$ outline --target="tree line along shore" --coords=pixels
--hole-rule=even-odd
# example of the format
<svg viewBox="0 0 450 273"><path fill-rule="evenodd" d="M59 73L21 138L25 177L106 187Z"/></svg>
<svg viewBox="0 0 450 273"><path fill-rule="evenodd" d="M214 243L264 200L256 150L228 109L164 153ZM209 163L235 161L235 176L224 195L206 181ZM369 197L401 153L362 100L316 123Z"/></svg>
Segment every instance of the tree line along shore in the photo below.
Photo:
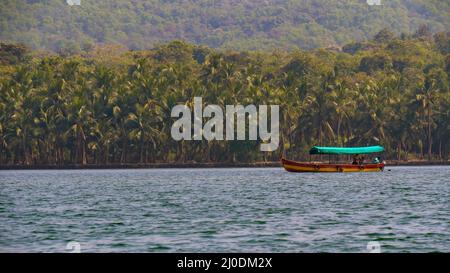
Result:
<svg viewBox="0 0 450 273"><path fill-rule="evenodd" d="M190 163L231 165L278 161L281 154L296 160L307 160L310 147L315 145L332 146L356 146L381 145L386 148L385 160L445 162L449 159L450 140L450 45L448 33L433 33L422 27L417 32L397 37L387 29L382 30L370 40L350 43L342 47L287 51L227 51L175 41L144 51L130 51L114 45L104 45L76 54L52 54L40 51L32 51L20 44L0 43L0 166L139 166L155 166L169 163L175 166ZM202 97L205 104L228 105L280 105L280 148L273 152L260 152L258 141L173 141L170 130L174 120L171 116L171 110L175 105L185 104L191 107L195 96Z"/></svg>
<svg viewBox="0 0 450 273"><path fill-rule="evenodd" d="M84 165L80 164L56 165L0 165L0 170L61 170L94 169L169 169L202 168L273 168L282 167L281 161L268 161L266 162L204 162L200 163L196 162L176 163L138 163L116 164L110 164L106 165L98 164L88 164ZM436 160L431 161L427 160L404 161L392 160L386 160L386 168L397 166L446 166L450 165L450 161Z"/></svg>

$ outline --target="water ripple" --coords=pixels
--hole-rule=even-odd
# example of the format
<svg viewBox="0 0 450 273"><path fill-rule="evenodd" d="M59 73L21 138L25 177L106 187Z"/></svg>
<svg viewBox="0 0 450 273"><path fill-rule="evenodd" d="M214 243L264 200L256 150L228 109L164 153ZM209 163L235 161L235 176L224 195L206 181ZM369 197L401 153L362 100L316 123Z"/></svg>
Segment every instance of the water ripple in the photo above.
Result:
<svg viewBox="0 0 450 273"><path fill-rule="evenodd" d="M66 252L65 247L70 240L80 242L83 252L325 252L365 252L368 241L379 241L383 252L409 252L450 251L450 167L394 167L382 173L330 174L298 174L288 173L279 168L255 169L174 169L128 170L84 170L0 171L0 252Z"/></svg>

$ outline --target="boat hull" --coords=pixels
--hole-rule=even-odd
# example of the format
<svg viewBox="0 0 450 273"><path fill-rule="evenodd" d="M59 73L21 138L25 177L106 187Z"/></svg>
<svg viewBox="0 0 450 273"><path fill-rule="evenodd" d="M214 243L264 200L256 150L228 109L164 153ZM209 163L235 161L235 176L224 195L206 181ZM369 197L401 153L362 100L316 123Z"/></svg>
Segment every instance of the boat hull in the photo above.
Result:
<svg viewBox="0 0 450 273"><path fill-rule="evenodd" d="M385 163L369 164L356 165L350 164L337 164L315 163L299 162L288 160L281 158L282 164L285 169L290 172L375 172L384 171Z"/></svg>

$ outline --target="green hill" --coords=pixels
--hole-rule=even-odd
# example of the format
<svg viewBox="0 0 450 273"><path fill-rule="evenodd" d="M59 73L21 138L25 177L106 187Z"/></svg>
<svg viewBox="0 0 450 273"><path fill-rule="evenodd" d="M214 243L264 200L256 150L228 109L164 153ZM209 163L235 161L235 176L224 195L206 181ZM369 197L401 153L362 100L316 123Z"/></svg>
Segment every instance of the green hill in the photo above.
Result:
<svg viewBox="0 0 450 273"><path fill-rule="evenodd" d="M81 6L69 6L65 0L1 0L0 5L0 40L23 43L35 49L48 49L57 51L63 49L76 50L85 50L98 43L116 43L124 45L133 50L151 48L156 44L176 39L182 39L197 44L203 44L216 48L244 50L268 50L276 48L289 49L297 47L307 49L345 44L352 41L358 41L373 37L380 29L389 28L396 34L415 32L420 25L427 25L433 32L448 31L450 27L450 1L434 0L381 0L382 6L369 6L366 0L342 0L338 1L312 0L147 0L111 0L105 1L81 0Z"/></svg>

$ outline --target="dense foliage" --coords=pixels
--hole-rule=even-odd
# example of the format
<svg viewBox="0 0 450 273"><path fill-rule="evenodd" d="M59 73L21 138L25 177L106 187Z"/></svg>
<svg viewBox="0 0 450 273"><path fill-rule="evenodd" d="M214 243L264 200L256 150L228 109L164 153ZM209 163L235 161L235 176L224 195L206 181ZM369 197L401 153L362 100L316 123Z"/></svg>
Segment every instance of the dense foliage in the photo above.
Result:
<svg viewBox="0 0 450 273"><path fill-rule="evenodd" d="M59 52L75 53L89 49L96 43L112 43L124 45L132 50L150 49L157 44L178 39L215 48L241 50L291 49L295 48L310 49L320 47L341 46L349 41L360 41L369 39L381 29L388 27L397 35L414 32L420 25L428 25L433 32L440 32L450 29L450 2L446 0L381 0L382 6L369 6L366 0L180 0L109 0L105 1L91 0L81 0L81 6L69 6L65 0L1 0L0 5L0 40L23 43L35 49L49 49Z"/></svg>
<svg viewBox="0 0 450 273"><path fill-rule="evenodd" d="M401 160L415 158L448 159L450 146L450 100L449 77L450 73L449 36L444 32L433 36L423 29L410 37L397 38L388 30L381 31L371 42L346 44L343 51L324 49L291 52L277 51L270 53L221 51L174 41L149 51L124 51L119 48L100 48L77 56L33 55L18 45L1 44L0 52L0 164L89 164L171 162L208 162L277 160L283 152L291 158L302 159L312 145L362 146L381 144L387 148L387 157ZM258 141L173 141L169 129L175 120L169 116L174 105L185 104L192 107L193 96L202 96L205 104L280 104L280 149L271 153L260 152Z"/></svg>

